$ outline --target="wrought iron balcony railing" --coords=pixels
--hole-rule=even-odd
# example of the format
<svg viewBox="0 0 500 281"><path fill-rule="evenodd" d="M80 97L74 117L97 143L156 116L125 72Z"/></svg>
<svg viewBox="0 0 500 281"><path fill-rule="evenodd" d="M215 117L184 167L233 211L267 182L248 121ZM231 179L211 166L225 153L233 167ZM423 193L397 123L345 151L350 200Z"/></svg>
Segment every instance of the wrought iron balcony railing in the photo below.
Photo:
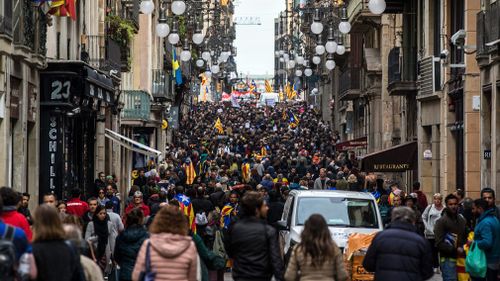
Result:
<svg viewBox="0 0 500 281"><path fill-rule="evenodd" d="M121 111L121 115L122 119L129 120L147 121L150 119L151 103L151 98L149 94L145 91L133 90L127 90L122 93L120 98L124 105L123 109Z"/></svg>

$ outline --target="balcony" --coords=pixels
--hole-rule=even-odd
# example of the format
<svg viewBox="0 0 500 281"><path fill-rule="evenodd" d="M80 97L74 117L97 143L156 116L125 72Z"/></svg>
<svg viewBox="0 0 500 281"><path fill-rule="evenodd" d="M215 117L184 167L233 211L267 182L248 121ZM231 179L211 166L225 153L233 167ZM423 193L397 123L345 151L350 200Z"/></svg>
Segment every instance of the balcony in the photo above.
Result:
<svg viewBox="0 0 500 281"><path fill-rule="evenodd" d="M122 0L123 10L123 18L128 20L131 21L136 29L137 31L139 28L139 14L140 0Z"/></svg>
<svg viewBox="0 0 500 281"><path fill-rule="evenodd" d="M483 58L487 58L490 54L494 56L500 55L500 47L499 49L500 41L500 3L497 1L487 6L485 11L479 12L476 17L477 29L477 53L476 57L478 60Z"/></svg>
<svg viewBox="0 0 500 281"><path fill-rule="evenodd" d="M12 14L7 15L7 14L3 15L0 15L0 35L6 35L10 37L12 37L13 33L12 26ZM9 2L11 1L6 1Z"/></svg>
<svg viewBox="0 0 500 281"><path fill-rule="evenodd" d="M118 72L122 71L128 67L124 67L124 63L122 57L122 48L115 41L108 37L100 35L89 35L86 40L86 44L83 44L83 48L84 50L81 55L81 60L86 62L93 67L98 69L107 71L114 70ZM128 63L128 57L127 60Z"/></svg>
<svg viewBox="0 0 500 281"><path fill-rule="evenodd" d="M172 100L173 98L169 76L164 70L160 69L152 69L152 94L155 101L163 102L165 101Z"/></svg>
<svg viewBox="0 0 500 281"><path fill-rule="evenodd" d="M339 76L339 100L352 100L360 96L361 92L361 68L348 68Z"/></svg>
<svg viewBox="0 0 500 281"><path fill-rule="evenodd" d="M413 94L417 93L418 89L415 81L405 81L402 77L401 72L402 66L400 63L400 48L395 46L390 52L388 58L388 75L389 73L388 82L388 89L389 95L396 96L405 96L409 94Z"/></svg>
<svg viewBox="0 0 500 281"><path fill-rule="evenodd" d="M120 98L124 106L121 112L121 117L123 120L134 121L142 121L146 122L150 119L151 103L151 98L149 94L145 91L133 90L124 90Z"/></svg>

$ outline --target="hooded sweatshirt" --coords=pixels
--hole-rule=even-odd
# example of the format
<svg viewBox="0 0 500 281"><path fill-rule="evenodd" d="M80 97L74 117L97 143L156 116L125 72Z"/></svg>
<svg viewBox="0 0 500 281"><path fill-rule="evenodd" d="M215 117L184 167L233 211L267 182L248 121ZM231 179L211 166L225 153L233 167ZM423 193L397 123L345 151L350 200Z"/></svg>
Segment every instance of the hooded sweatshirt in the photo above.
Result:
<svg viewBox="0 0 500 281"><path fill-rule="evenodd" d="M140 273L145 271L146 251L148 243L151 243L150 250L151 270L156 273L155 281L165 281L169 280L184 281L196 281L197 277L197 251L194 243L190 237L186 236L168 233L161 233L159 234L151 234L151 237L143 243L136 261L132 275L132 280L138 281Z"/></svg>

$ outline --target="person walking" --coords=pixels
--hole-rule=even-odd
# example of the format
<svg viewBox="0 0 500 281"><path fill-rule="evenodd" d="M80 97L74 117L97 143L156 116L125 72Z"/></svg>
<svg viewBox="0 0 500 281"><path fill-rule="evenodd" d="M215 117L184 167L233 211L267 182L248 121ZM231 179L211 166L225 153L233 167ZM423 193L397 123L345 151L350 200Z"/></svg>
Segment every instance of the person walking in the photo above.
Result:
<svg viewBox="0 0 500 281"><path fill-rule="evenodd" d="M78 217L82 218L83 216L89 209L87 202L81 200L80 198L81 194L81 190L77 188L76 188L72 190L71 194L71 198L67 203L67 211L66 209L67 214L74 215L78 216Z"/></svg>
<svg viewBox="0 0 500 281"><path fill-rule="evenodd" d="M309 281L318 280L345 281L349 279L344 265L343 254L333 240L325 220L320 214L313 214L306 220L304 228L301 234L301 241L293 250L285 275L285 281L296 281L294 280Z"/></svg>
<svg viewBox="0 0 500 281"><path fill-rule="evenodd" d="M414 211L407 207L395 207L392 212L392 221L386 229L376 235L371 244L364 258L363 267L368 271L375 273L374 280L377 281L400 280L411 281L420 281L428 279L434 275L431 254L431 249L429 243L421 236L417 232L415 225L417 219Z"/></svg>
<svg viewBox="0 0 500 281"><path fill-rule="evenodd" d="M28 222L27 218L22 214L17 211L17 206L21 199L18 193L11 188L7 187L0 187L0 196L3 200L3 207L2 212L0 216L4 223L17 227L21 228L24 232L29 242L32 240L32 231Z"/></svg>
<svg viewBox="0 0 500 281"><path fill-rule="evenodd" d="M116 240L115 251L115 260L120 267L119 281L128 281L132 280L132 272L140 249L143 243L150 236L143 225L144 215L140 209L136 208L129 212L126 216L126 226L124 231L119 234Z"/></svg>
<svg viewBox="0 0 500 281"><path fill-rule="evenodd" d="M446 208L443 211L442 216L436 222L434 229L435 239L440 259L440 268L442 273L443 281L457 281L457 270L456 265L457 257L464 254L463 246L467 241L466 221L462 216L458 214L458 199L454 194L450 194L445 197Z"/></svg>
<svg viewBox="0 0 500 281"><path fill-rule="evenodd" d="M224 238L224 243L226 251L229 257L233 259L233 265L232 276L235 281L269 281L274 276L275 280L280 281L284 280L284 267L280 252L276 230L265 221L267 216L268 208L261 194L253 191L248 191L242 198L240 206L242 213L241 219L229 228Z"/></svg>
<svg viewBox="0 0 500 281"><path fill-rule="evenodd" d="M80 280L80 274L82 274L82 270L79 256L76 249L72 245L65 242L66 236L58 211L53 207L46 204L42 204L35 209L34 216L34 221L33 228L34 232L32 249L38 273L36 280L43 281L69 281Z"/></svg>
<svg viewBox="0 0 500 281"><path fill-rule="evenodd" d="M198 254L194 243L188 233L189 233L188 220L182 211L176 206L164 206L159 211L150 227L151 237L144 241L139 251L132 274L132 281L139 281L140 272L145 272L146 258L150 259L150 263L151 271L156 273L155 281L164 281L168 280L185 281L197 281Z"/></svg>
<svg viewBox="0 0 500 281"><path fill-rule="evenodd" d="M107 201L109 202L106 202L105 208L110 221L112 222L118 234L124 230L124 226L121 218L118 214L113 211L114 209L114 205L112 201Z"/></svg>
<svg viewBox="0 0 500 281"><path fill-rule="evenodd" d="M109 219L105 207L98 205L91 221L87 226L85 234L85 240L90 241L96 250L95 253L95 257L99 265L105 276L109 275L113 269L112 256L115 246L115 241L117 236L117 232L113 223Z"/></svg>
<svg viewBox="0 0 500 281"><path fill-rule="evenodd" d="M486 278L481 278L471 276L472 281L498 281L497 276L499 271L500 253L500 223L495 214L495 209L488 206L488 202L483 199L478 199L474 201L473 208L473 212L477 219L477 224L474 230L474 241L479 248L479 249L483 250L486 256L487 267Z"/></svg>
<svg viewBox="0 0 500 281"><path fill-rule="evenodd" d="M424 237L428 240L431 246L432 250L432 260L433 266L436 272L439 271L439 263L438 252L435 243L434 227L436 222L441 216L444 206L442 203L442 194L436 193L433 197L433 203L427 206L422 215L422 219L425 227L424 233Z"/></svg>
<svg viewBox="0 0 500 281"><path fill-rule="evenodd" d="M317 190L322 190L326 189L326 183L330 180L327 176L327 172L325 168L321 168L319 171L319 177L315 179L314 184L314 189Z"/></svg>

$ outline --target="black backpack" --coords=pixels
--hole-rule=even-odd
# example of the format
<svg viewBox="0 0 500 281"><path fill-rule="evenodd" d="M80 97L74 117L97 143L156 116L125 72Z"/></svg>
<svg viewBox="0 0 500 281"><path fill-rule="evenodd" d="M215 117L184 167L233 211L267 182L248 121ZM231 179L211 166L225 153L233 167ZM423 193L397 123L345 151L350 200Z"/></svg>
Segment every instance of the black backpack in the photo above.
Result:
<svg viewBox="0 0 500 281"><path fill-rule="evenodd" d="M16 256L16 252L15 247L13 241L14 240L15 228L9 225L5 225L6 227L4 232L0 240L0 275L3 281L11 281L15 280L16 276L16 263L17 265Z"/></svg>

